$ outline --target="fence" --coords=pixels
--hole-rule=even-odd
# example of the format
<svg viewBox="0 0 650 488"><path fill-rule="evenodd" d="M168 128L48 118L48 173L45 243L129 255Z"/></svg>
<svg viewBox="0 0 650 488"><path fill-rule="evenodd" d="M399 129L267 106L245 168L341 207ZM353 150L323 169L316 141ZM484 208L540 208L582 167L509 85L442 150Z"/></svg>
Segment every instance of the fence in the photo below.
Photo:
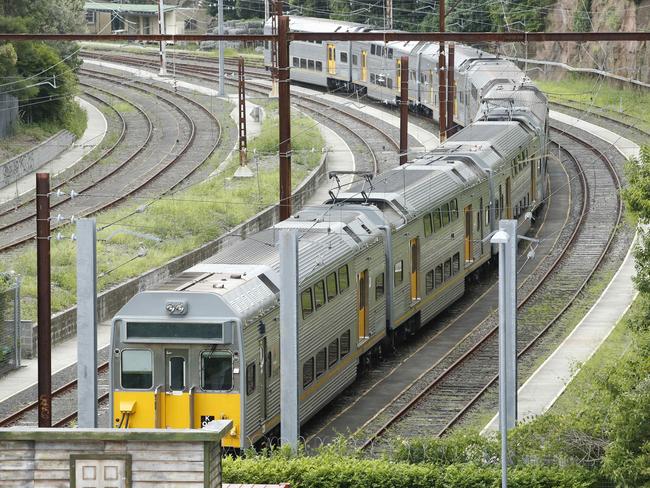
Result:
<svg viewBox="0 0 650 488"><path fill-rule="evenodd" d="M8 136L11 132L14 124L17 120L18 116L18 99L15 97L5 93L0 93L0 138Z"/></svg>
<svg viewBox="0 0 650 488"><path fill-rule="evenodd" d="M5 373L20 366L20 281L16 280L14 284L7 288L0 291L0 375Z"/></svg>

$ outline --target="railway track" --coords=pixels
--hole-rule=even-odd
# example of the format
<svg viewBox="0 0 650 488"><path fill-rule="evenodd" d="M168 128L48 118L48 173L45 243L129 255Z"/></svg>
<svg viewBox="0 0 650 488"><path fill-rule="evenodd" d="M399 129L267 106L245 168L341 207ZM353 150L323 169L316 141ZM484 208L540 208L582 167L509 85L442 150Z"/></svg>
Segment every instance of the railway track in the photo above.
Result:
<svg viewBox="0 0 650 488"><path fill-rule="evenodd" d="M584 194L577 224L561 252L540 279L529 280L532 289L524 291L524 297L518 302L518 357L526 354L578 298L609 250L622 215L622 204L618 194L620 182L613 164L602 152L591 145L579 142L578 138L565 132L554 130L553 140L559 141L580 167L579 175ZM490 330L452 360L446 357L446 364L434 365L390 403L382 412L364 425L358 434L362 449L381 444L387 435L409 437L415 432L420 436L441 436L454 426L497 380L498 352L497 319L493 314L485 320L491 324ZM584 160L596 156L601 164L586 169ZM543 306L550 303L556 306Z"/></svg>
<svg viewBox="0 0 650 488"><path fill-rule="evenodd" d="M122 82L125 86L144 94L142 100L148 100L152 105L148 112L156 116L150 116L144 108L120 95L116 96L135 110L146 124L145 135L134 121L124 121L129 130L109 154L103 154L91 164L65 181L56 185L54 191L62 188L71 189L82 196L73 200L69 194L56 197L50 207L63 215L85 216L106 209L136 195L146 198L152 198L171 192L196 171L214 152L221 140L221 126L217 118L202 105L188 97L159 87L153 100L149 95L153 90L131 83ZM28 201L11 210L5 209L0 216L0 251L5 251L23 244L35 236L33 223L35 213ZM93 87L82 81L87 90L101 93L105 96L116 97L115 90L98 86L97 81L114 84L119 79L85 72L86 76L96 80ZM127 154L122 154L117 163L105 164L109 155L115 157L116 147L125 146ZM153 119L163 125L156 140ZM175 121L176 127L174 131L165 130L171 120ZM170 112L164 113L162 104L176 112L173 117ZM193 107L196 113L190 114L187 106ZM65 223L52 223L53 229ZM182 100L186 107L181 106L178 100ZM131 146L136 147L136 151L128 150ZM162 124L165 116L167 125Z"/></svg>

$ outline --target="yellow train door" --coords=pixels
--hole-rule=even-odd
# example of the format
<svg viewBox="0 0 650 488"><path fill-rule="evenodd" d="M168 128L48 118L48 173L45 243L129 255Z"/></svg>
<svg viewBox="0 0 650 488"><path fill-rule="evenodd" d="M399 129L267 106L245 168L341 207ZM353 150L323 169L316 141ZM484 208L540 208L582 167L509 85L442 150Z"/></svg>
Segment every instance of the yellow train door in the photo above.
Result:
<svg viewBox="0 0 650 488"><path fill-rule="evenodd" d="M164 428L192 428L191 420L191 395L187 384L188 382L187 374L188 368L188 349L165 349L165 373L164 416L165 420L163 424Z"/></svg>
<svg viewBox="0 0 650 488"><path fill-rule="evenodd" d="M335 55L336 57L335 49L335 45L333 44L328 44L327 46L328 58L328 73L334 75L336 72L336 62Z"/></svg>
<svg viewBox="0 0 650 488"><path fill-rule="evenodd" d="M361 52L361 81L367 81L367 51L363 50Z"/></svg>
<svg viewBox="0 0 650 488"><path fill-rule="evenodd" d="M410 240L411 269L410 277L411 295L411 300L414 301L418 300L419 296L418 291L418 279L419 257L419 240L416 236L416 238Z"/></svg>
<svg viewBox="0 0 650 488"><path fill-rule="evenodd" d="M465 216L465 242L464 240L465 248L465 261L470 263L473 259L472 244L472 220L473 222L472 213L472 205L467 205L464 210Z"/></svg>
<svg viewBox="0 0 650 488"><path fill-rule="evenodd" d="M368 327L367 320L368 296L368 270L365 270L357 274L358 290L358 338L361 339L368 337L367 328Z"/></svg>
<svg viewBox="0 0 650 488"><path fill-rule="evenodd" d="M398 91L402 90L401 89L401 59L397 59L396 64L396 78L397 82L395 88Z"/></svg>
<svg viewBox="0 0 650 488"><path fill-rule="evenodd" d="M511 197L511 178L507 176L506 181L506 200L505 204L506 208L506 218L508 219L512 219L513 211Z"/></svg>

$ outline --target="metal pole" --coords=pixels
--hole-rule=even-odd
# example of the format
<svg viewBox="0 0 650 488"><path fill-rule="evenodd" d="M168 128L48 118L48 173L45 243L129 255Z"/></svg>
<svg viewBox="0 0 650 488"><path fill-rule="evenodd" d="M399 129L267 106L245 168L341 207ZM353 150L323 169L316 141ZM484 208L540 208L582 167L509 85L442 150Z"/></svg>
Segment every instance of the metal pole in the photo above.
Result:
<svg viewBox="0 0 650 488"><path fill-rule="evenodd" d="M166 41L161 40L159 44L160 60L160 67L159 74L164 77L167 74L166 69ZM164 0L159 0L158 7L158 12L159 34L166 34L164 14L164 6L163 4Z"/></svg>
<svg viewBox="0 0 650 488"><path fill-rule="evenodd" d="M440 43L440 52L438 62L438 75L439 89L438 93L439 109L439 133L440 141L443 142L446 138L446 86L446 79L444 71L446 62L444 52L444 43Z"/></svg>
<svg viewBox="0 0 650 488"><path fill-rule="evenodd" d="M37 341L38 363L38 427L51 427L51 285L50 262L50 194L49 173L36 173L37 248L37 293L38 297L37 306L38 334Z"/></svg>
<svg viewBox="0 0 650 488"><path fill-rule="evenodd" d="M506 380L505 341L506 304L507 300L506 295L506 265L505 261L506 243L500 243L499 246L499 424L501 440L501 457L502 479L502 488L507 488L507 430L506 423L507 415L506 392L507 384Z"/></svg>
<svg viewBox="0 0 650 488"><path fill-rule="evenodd" d="M21 281L20 276L16 276L14 295L14 311L15 333L14 341L15 357L15 366L16 368L20 367L21 361L21 325L20 302L20 287Z"/></svg>
<svg viewBox="0 0 650 488"><path fill-rule="evenodd" d="M279 39L271 41L271 70L272 84L270 97L274 97L278 95L278 61ZM271 17L271 31L272 35L277 36L278 34L278 25L279 19L282 15L282 0L272 0L274 13Z"/></svg>
<svg viewBox="0 0 650 488"><path fill-rule="evenodd" d="M291 187L291 148L290 111L290 83L289 60L289 43L288 39L289 21L288 16L280 16L278 26L278 75L279 117L279 151L280 191L280 220L286 220L291 214L292 210Z"/></svg>
<svg viewBox="0 0 650 488"><path fill-rule="evenodd" d="M96 297L96 226L95 219L85 218L79 220L77 224L77 348L78 360L77 364L78 376L78 426L82 428L97 428L97 320Z"/></svg>
<svg viewBox="0 0 650 488"><path fill-rule="evenodd" d="M246 117L245 94L245 73L244 58L240 56L238 68L239 82L238 86L239 100L239 152L240 166L246 166L247 160L247 148Z"/></svg>
<svg viewBox="0 0 650 488"><path fill-rule="evenodd" d="M447 114L446 118L447 130L447 136L451 136L455 132L454 115L455 89L455 71L454 67L455 61L455 47L453 43L450 43L448 48L447 71Z"/></svg>
<svg viewBox="0 0 650 488"><path fill-rule="evenodd" d="M264 0L264 21L266 22L268 19L270 14L268 13L270 12L269 5L269 0Z"/></svg>
<svg viewBox="0 0 650 488"><path fill-rule="evenodd" d="M224 41L219 41L219 96L225 96L225 75L224 58L225 48ZM223 36L224 32L223 4L223 0L218 0L218 34Z"/></svg>
<svg viewBox="0 0 650 488"><path fill-rule="evenodd" d="M409 104L408 87L409 66L408 63L409 59L408 56L402 56L400 63L400 79L401 83L400 90L400 160L400 165L406 164L408 159L408 108Z"/></svg>
<svg viewBox="0 0 650 488"><path fill-rule="evenodd" d="M298 251L298 235L296 229L282 229L280 232L279 251L281 257L280 270L280 344L281 400L281 443L289 445L294 452L297 450L300 430L299 415L298 334L298 276L299 272Z"/></svg>
<svg viewBox="0 0 650 488"><path fill-rule="evenodd" d="M392 31L394 22L393 17L393 0L386 0L386 28Z"/></svg>
<svg viewBox="0 0 650 488"><path fill-rule="evenodd" d="M517 266L516 262L517 254L517 220L501 220L500 225L500 230L504 230L510 237L506 247L505 263L507 276L506 283L505 360L506 388L506 429L509 430L515 427L517 416L517 347L516 340L517 336L516 325L517 281Z"/></svg>

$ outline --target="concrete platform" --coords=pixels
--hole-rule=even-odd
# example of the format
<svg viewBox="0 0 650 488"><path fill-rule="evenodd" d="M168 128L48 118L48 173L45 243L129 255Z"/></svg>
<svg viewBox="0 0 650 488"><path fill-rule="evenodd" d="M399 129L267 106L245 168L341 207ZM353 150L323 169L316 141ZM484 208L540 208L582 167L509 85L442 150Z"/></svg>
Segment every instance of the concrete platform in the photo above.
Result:
<svg viewBox="0 0 650 488"><path fill-rule="evenodd" d="M539 368L527 380L518 390L518 410L517 421L522 422L543 414L551 407L580 369L580 365L588 361L606 339L630 306L637 294L632 281L635 271L635 265L631 247L623 263L607 287L590 310L570 334ZM551 111L551 118L587 131L613 145L624 157L638 157L640 148L637 144L608 130L580 119ZM482 432L498 431L498 413L485 427Z"/></svg>
<svg viewBox="0 0 650 488"><path fill-rule="evenodd" d="M37 172L45 172L49 173L53 176L78 163L82 158L96 147L105 137L107 130L107 122L102 112L93 105L82 98L75 97L76 100L87 114L88 120L87 127L81 137L74 142L70 148L62 153L56 158L39 168ZM4 188L0 189L0 204L9 201L34 189L35 187L35 181L34 172L23 177L14 183Z"/></svg>

